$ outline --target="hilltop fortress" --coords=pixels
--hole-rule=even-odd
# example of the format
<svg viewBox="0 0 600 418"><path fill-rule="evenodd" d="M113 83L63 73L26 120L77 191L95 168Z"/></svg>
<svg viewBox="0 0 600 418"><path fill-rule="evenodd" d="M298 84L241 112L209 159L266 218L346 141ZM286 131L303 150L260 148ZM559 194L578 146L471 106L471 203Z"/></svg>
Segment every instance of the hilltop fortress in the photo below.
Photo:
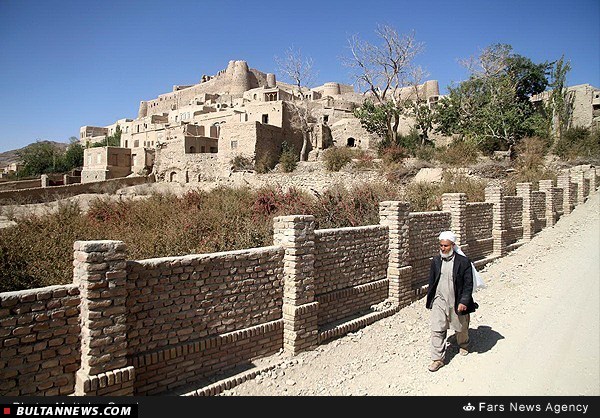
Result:
<svg viewBox="0 0 600 418"><path fill-rule="evenodd" d="M308 160L316 160L322 150L332 146L343 146L372 149L378 140L376 136L364 130L352 111L363 102L365 96L355 91L353 86L330 82L314 88L300 91L294 86L276 80L275 74L262 72L248 67L247 61L230 61L225 69L213 76L203 75L199 83L192 85L174 85L172 91L153 99L140 102L137 119L120 119L111 125L102 127L84 126L80 128L80 140L83 146L102 141L121 130L120 147L85 148L82 182L96 181L136 174L153 173L157 180L184 183L211 180L230 175L234 158L242 157L256 165L274 166L285 144L300 154L303 138L298 116L304 106L308 106L311 126ZM438 81L428 81L418 87L420 96L433 106L439 96ZM412 122L406 119L400 128L406 134L412 126ZM399 93L408 98L415 89L405 88Z"/></svg>
<svg viewBox="0 0 600 418"><path fill-rule="evenodd" d="M234 161L245 161L254 167L273 168L285 146L292 147L298 155L304 142L299 115L308 114L310 140L307 157L309 161L317 160L322 151L333 146L373 149L378 141L377 136L367 132L353 113L368 95L356 92L353 86L331 82L309 89L298 91L297 87L277 80L275 74L262 72L249 67L246 61L232 61L214 76L202 75L199 84L173 86L172 90L153 99L140 102L137 119L121 119L105 127L83 126L80 130L80 142L86 146L81 181L85 183L135 175L153 174L157 181L186 183L215 180L229 176L234 168ZM573 103L572 126L597 127L600 123L600 89L586 84L569 87L569 96ZM398 92L401 99L422 99L431 107L440 99L438 81L430 80L416 87L405 87ZM106 137L116 134L117 130L121 132L120 147L86 148L92 143L105 141ZM403 118L399 127L400 134L408 134L414 125L414 120ZM530 98L537 106L549 99L549 91ZM434 140L445 139L433 136Z"/></svg>

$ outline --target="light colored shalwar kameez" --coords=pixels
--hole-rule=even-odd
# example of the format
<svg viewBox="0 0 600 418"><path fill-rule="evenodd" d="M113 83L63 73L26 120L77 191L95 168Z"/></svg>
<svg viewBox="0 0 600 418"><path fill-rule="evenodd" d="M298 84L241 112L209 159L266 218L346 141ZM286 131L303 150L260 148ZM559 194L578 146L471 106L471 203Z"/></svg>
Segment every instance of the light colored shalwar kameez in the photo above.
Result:
<svg viewBox="0 0 600 418"><path fill-rule="evenodd" d="M454 308L455 302L455 297L453 279L454 254L448 259L442 257L441 274L432 306L431 315L431 359L435 361L439 359L443 361L446 348L446 342L447 330L451 329L455 331L458 345L462 348L467 348L469 341L468 331L469 323L469 315L457 315Z"/></svg>

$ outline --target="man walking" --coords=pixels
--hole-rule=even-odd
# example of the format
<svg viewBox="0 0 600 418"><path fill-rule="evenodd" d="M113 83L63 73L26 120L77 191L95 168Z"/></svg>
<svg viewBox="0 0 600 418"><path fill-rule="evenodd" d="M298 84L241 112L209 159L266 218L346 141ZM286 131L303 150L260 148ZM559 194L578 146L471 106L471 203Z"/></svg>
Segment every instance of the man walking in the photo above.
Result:
<svg viewBox="0 0 600 418"><path fill-rule="evenodd" d="M470 261L455 244L456 236L450 231L443 231L439 236L440 251L431 261L429 277L429 286L426 301L426 308L431 309L431 356L432 362L428 369L433 372L443 367L446 347L446 340L448 328L454 330L461 355L468 355L469 337L468 333L469 323L469 314L479 306L473 301L472 295L473 289L473 268Z"/></svg>

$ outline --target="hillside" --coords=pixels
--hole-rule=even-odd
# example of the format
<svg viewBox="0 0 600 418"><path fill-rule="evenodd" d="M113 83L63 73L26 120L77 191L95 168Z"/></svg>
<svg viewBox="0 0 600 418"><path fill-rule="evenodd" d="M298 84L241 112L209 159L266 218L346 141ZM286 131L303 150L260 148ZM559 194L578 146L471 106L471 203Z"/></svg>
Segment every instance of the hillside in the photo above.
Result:
<svg viewBox="0 0 600 418"><path fill-rule="evenodd" d="M19 161L19 157L18 154L36 142L33 143L21 148L14 150L7 151L0 153L0 169L1 169L10 164ZM53 141L46 140L44 141L38 141L41 143L48 143L55 146L65 149L68 147L68 143L57 142Z"/></svg>

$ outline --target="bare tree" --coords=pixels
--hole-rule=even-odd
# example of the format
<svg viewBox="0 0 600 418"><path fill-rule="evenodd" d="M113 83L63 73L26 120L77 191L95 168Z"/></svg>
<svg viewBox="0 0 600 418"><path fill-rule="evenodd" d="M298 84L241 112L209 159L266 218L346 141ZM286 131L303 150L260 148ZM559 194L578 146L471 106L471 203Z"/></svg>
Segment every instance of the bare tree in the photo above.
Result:
<svg viewBox="0 0 600 418"><path fill-rule="evenodd" d="M388 138L395 142L397 137L397 131L403 107L403 103L399 90L408 85L407 78L414 58L422 49L422 44L417 42L413 33L406 35L400 35L393 27L386 25L378 25L376 32L379 44L375 44L359 39L356 34L348 40L352 58L345 60L344 64L355 71L353 75L360 89L372 96L375 104L385 106L388 110L386 116Z"/></svg>
<svg viewBox="0 0 600 418"><path fill-rule="evenodd" d="M309 92L312 84L316 76L313 70L313 59L303 57L301 50L291 47L286 50L284 57L275 57L275 61L282 76L289 81L294 87L292 94L292 98L293 108L296 113L297 119L299 123L303 138L303 144L300 153L300 161L306 161L308 157L308 153L312 135L314 118L311 113Z"/></svg>

